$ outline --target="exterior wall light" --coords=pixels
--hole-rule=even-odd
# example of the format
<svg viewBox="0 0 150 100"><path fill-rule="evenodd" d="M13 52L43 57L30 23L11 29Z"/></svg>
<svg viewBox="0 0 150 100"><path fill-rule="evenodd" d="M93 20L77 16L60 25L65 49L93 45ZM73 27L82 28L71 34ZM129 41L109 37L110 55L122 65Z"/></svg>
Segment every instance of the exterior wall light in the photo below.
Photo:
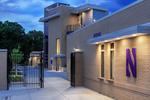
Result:
<svg viewBox="0 0 150 100"><path fill-rule="evenodd" d="M93 18L93 22L96 22L95 18L94 20Z"/></svg>
<svg viewBox="0 0 150 100"><path fill-rule="evenodd" d="M78 49L74 48L74 51L80 51L82 50Z"/></svg>
<svg viewBox="0 0 150 100"><path fill-rule="evenodd" d="M116 40L120 40L122 38L116 38Z"/></svg>
<svg viewBox="0 0 150 100"><path fill-rule="evenodd" d="M138 36L137 34L134 34L132 35L133 37Z"/></svg>

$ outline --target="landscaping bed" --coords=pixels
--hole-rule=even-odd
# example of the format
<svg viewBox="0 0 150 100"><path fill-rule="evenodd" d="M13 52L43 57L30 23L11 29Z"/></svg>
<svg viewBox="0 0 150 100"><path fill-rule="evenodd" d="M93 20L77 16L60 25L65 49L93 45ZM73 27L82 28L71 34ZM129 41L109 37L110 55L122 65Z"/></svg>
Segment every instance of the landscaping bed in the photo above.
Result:
<svg viewBox="0 0 150 100"><path fill-rule="evenodd" d="M16 76L14 77L10 76L9 79L10 82L23 82L25 80L20 76Z"/></svg>

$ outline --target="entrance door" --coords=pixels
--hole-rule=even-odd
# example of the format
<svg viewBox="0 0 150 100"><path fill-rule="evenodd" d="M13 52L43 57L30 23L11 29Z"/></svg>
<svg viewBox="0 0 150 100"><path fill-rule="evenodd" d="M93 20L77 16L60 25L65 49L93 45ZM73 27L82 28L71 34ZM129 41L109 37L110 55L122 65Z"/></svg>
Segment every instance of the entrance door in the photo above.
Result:
<svg viewBox="0 0 150 100"><path fill-rule="evenodd" d="M60 62L61 64L60 60L62 60L60 58L56 58L56 71L59 71L60 67Z"/></svg>
<svg viewBox="0 0 150 100"><path fill-rule="evenodd" d="M83 52L72 52L71 55L71 72L70 70L71 74L71 86L75 87L78 86L83 86Z"/></svg>
<svg viewBox="0 0 150 100"><path fill-rule="evenodd" d="M71 53L71 86L75 87L75 53Z"/></svg>

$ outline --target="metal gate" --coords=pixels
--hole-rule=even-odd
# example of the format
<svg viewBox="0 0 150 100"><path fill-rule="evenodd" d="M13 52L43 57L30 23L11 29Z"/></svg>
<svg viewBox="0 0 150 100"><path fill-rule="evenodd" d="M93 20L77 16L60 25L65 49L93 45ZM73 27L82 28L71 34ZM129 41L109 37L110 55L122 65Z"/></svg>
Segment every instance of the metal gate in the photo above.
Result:
<svg viewBox="0 0 150 100"><path fill-rule="evenodd" d="M35 57L30 55L30 56L31 57L18 54L8 54L8 89L14 89L35 88L43 88L44 86L44 73L43 60L42 51L40 54L35 56Z"/></svg>

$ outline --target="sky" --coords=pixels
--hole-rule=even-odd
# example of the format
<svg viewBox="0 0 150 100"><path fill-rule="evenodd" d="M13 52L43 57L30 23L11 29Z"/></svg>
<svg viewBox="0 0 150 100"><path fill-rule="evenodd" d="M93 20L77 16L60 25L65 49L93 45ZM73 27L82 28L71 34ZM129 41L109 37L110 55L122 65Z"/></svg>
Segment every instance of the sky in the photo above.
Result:
<svg viewBox="0 0 150 100"><path fill-rule="evenodd" d="M26 33L27 32L31 30L39 30L43 31L44 27L43 23L42 23L38 21L42 16L43 18L44 12L44 8L54 3L58 2L70 4L72 6L78 6L82 5L86 3L89 3L104 6L108 8L110 12L111 13L112 13L134 2L138 0L0 0L0 21L4 21L9 20L7 21L17 22L22 25L25 29Z"/></svg>

